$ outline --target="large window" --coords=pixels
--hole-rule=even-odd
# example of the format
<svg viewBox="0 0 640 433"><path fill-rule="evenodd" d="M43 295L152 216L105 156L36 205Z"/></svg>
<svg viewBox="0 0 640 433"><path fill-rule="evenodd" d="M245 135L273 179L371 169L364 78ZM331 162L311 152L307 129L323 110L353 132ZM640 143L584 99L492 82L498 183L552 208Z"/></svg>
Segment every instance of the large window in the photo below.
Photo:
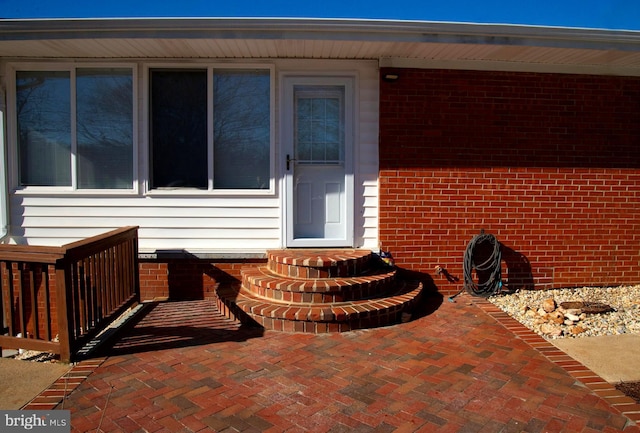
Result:
<svg viewBox="0 0 640 433"><path fill-rule="evenodd" d="M148 187L153 190L171 189L213 191L269 191L272 187L272 68L196 67L190 68L153 68L149 69L148 164ZM18 68L15 75L16 135L17 139L16 160L18 187L53 187L62 190L134 190L137 170L135 138L136 126L134 69L130 67L68 67L36 69Z"/></svg>
<svg viewBox="0 0 640 433"><path fill-rule="evenodd" d="M73 189L133 189L133 74L131 68L79 68L65 71L16 71L16 100L19 171L19 186L40 186L69 187Z"/></svg>
<svg viewBox="0 0 640 433"><path fill-rule="evenodd" d="M151 174L150 185L152 189L195 188L205 190L265 190L270 188L271 168L270 154L271 142L271 76L269 70L225 69L151 69L150 74L150 136Z"/></svg>

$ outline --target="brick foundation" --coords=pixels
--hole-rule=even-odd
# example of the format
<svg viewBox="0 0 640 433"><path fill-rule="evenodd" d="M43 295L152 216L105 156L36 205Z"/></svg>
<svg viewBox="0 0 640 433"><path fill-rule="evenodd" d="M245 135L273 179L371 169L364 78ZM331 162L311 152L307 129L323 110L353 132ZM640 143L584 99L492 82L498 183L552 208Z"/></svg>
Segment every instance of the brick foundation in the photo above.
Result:
<svg viewBox="0 0 640 433"><path fill-rule="evenodd" d="M241 278L240 270L244 267L266 263L266 260L252 259L246 259L213 261L204 259L183 259L153 260L140 259L140 279L141 301L172 299L170 300L212 299L215 295L215 289L219 283L234 282L239 282Z"/></svg>

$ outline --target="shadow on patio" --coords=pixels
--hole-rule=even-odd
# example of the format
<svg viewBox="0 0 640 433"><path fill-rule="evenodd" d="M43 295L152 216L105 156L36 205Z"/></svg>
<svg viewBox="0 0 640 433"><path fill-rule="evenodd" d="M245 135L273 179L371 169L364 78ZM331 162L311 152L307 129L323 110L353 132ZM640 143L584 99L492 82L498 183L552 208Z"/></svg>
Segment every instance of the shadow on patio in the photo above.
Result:
<svg viewBox="0 0 640 433"><path fill-rule="evenodd" d="M174 301L144 304L140 312L130 321L106 344L98 350L98 355L111 356L204 345L222 342L234 341L238 342L263 336L264 332L263 328L246 326L225 317L221 314L213 300L194 300L190 301Z"/></svg>

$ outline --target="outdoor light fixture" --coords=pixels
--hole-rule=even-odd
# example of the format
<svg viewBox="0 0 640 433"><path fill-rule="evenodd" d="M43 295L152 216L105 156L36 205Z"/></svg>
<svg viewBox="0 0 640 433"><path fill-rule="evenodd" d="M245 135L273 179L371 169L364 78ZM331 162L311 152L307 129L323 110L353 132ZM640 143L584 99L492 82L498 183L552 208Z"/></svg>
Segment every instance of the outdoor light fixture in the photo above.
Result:
<svg viewBox="0 0 640 433"><path fill-rule="evenodd" d="M385 81L390 82L394 82L398 80L399 76L400 75L394 74L385 74L383 78Z"/></svg>

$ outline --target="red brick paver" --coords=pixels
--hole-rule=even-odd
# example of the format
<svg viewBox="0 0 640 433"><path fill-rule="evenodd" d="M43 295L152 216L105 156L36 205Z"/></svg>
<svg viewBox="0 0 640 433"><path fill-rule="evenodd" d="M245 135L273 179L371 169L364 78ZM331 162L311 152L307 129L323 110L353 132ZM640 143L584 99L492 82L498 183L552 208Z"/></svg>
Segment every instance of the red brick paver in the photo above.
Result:
<svg viewBox="0 0 640 433"><path fill-rule="evenodd" d="M210 300L159 304L133 329L126 334L89 376L64 399L64 409L71 409L72 431L135 432L237 432L434 432L640 432L639 428L614 405L625 402L578 363L550 360L558 355L529 333L506 329L508 318L493 320L491 307L462 294L455 303L444 302L433 313L401 325L337 334L294 334L245 329L221 317Z"/></svg>

